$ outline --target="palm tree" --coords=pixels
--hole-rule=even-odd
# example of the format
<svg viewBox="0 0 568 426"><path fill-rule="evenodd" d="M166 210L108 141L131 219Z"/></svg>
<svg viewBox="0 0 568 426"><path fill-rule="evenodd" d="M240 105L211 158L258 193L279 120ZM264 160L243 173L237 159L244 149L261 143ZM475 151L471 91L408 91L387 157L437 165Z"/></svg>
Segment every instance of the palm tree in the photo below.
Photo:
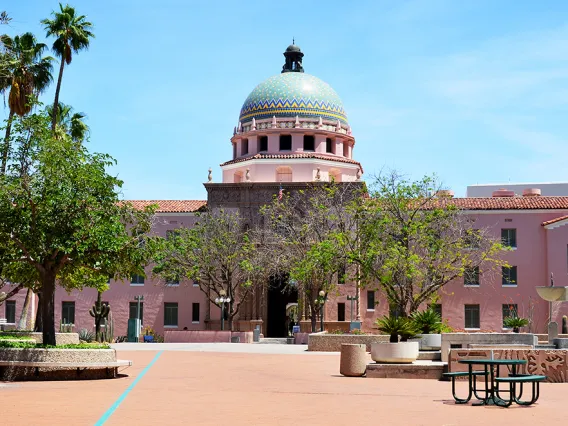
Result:
<svg viewBox="0 0 568 426"><path fill-rule="evenodd" d="M64 6L60 3L60 12L52 12L53 19L45 19L41 21L47 32L48 37L57 37L52 46L54 51L61 61L55 96L52 121L52 130L55 132L57 120L57 114L62 77L65 64L69 65L72 60L72 54L88 48L90 40L95 35L91 32L92 24L86 20L86 16L82 15L78 16L74 8L68 5Z"/></svg>
<svg viewBox="0 0 568 426"><path fill-rule="evenodd" d="M20 36L15 36L13 39L7 35L0 36L4 51L0 63L0 93L9 93L8 98L9 114L2 152L1 174L5 174L8 153L10 148L10 137L12 120L15 114L22 116L31 111L30 95L37 96L47 88L52 80L52 63L54 59L50 56L42 56L47 47L44 43L38 43L34 35L28 32Z"/></svg>
<svg viewBox="0 0 568 426"><path fill-rule="evenodd" d="M87 116L81 112L74 112L73 107L60 102L58 104L58 110L56 116L56 124L57 122L56 133L60 131L67 134L76 142L83 142L89 133L89 126L83 121ZM49 116L53 116L53 106L51 105L45 108Z"/></svg>

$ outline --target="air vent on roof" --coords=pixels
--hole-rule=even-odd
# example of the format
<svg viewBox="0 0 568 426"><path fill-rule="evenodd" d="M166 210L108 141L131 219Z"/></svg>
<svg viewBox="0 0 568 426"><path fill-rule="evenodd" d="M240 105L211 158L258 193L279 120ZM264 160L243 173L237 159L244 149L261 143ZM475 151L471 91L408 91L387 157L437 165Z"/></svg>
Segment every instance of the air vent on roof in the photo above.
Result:
<svg viewBox="0 0 568 426"><path fill-rule="evenodd" d="M528 197L541 196L541 190L538 188L527 188L525 189L524 189L522 194L524 198L525 197Z"/></svg>
<svg viewBox="0 0 568 426"><path fill-rule="evenodd" d="M497 190L492 192L492 197L514 197L515 195L514 191L502 188L502 189Z"/></svg>

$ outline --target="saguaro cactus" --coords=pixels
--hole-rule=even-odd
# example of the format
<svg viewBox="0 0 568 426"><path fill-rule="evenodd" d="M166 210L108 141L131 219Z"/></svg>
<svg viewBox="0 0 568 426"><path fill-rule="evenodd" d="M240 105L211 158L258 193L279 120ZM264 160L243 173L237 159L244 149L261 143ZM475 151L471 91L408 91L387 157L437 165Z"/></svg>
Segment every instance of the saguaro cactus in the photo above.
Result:
<svg viewBox="0 0 568 426"><path fill-rule="evenodd" d="M568 318L565 314L562 318L562 334L568 334Z"/></svg>
<svg viewBox="0 0 568 426"><path fill-rule="evenodd" d="M101 299L102 292L98 292L97 300L90 310L89 312L91 316L95 319L95 328L96 340L100 341L101 336L100 329L102 320L107 318L110 312L110 304L102 304Z"/></svg>

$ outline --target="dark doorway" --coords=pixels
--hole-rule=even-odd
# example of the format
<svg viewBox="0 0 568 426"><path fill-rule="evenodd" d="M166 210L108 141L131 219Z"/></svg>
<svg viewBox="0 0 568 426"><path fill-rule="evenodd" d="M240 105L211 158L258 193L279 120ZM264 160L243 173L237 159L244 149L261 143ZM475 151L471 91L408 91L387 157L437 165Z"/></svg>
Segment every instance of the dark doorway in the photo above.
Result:
<svg viewBox="0 0 568 426"><path fill-rule="evenodd" d="M298 299L298 294L296 288L288 284L288 275L282 275L270 278L267 302L267 337L287 337L288 333L287 327L286 306L290 303L297 303Z"/></svg>

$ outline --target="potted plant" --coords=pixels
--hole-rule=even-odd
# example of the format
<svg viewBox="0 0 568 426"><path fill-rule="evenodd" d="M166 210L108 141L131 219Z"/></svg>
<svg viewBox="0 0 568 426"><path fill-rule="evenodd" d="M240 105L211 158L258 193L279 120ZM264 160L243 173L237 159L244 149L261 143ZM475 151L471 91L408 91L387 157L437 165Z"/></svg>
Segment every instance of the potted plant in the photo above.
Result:
<svg viewBox="0 0 568 426"><path fill-rule="evenodd" d="M390 335L389 343L375 343L371 345L371 357L375 362L388 363L412 363L417 359L419 352L419 343L416 341L407 341L416 335L416 331L413 324L408 318L388 316L378 319L376 323L379 331Z"/></svg>
<svg viewBox="0 0 568 426"><path fill-rule="evenodd" d="M522 318L516 316L513 316L505 318L504 322L504 326L507 328L512 328L514 333L519 333L521 327L526 327L529 323L528 319Z"/></svg>
<svg viewBox="0 0 568 426"><path fill-rule="evenodd" d="M437 312L430 308L424 311L415 311L411 316L411 320L419 334L420 340L420 350L440 350L441 346L441 333L443 325L441 317Z"/></svg>

